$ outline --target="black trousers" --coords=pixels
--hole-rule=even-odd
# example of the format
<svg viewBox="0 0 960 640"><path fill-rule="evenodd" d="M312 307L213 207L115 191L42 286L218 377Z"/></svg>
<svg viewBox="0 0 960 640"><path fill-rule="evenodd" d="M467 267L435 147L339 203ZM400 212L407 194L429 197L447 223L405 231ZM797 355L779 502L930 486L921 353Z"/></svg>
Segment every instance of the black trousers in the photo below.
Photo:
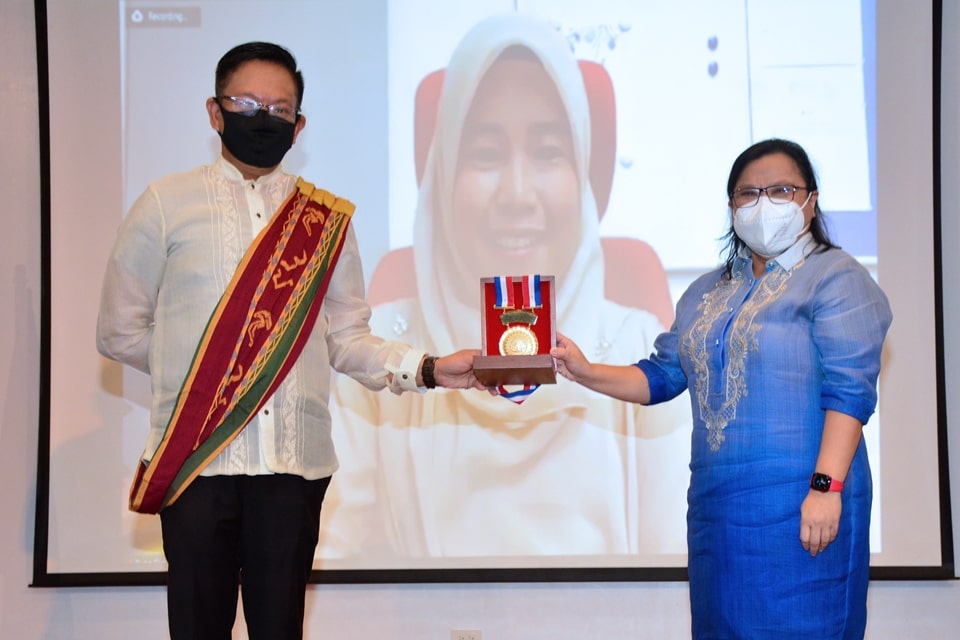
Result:
<svg viewBox="0 0 960 640"><path fill-rule="evenodd" d="M318 539L321 505L331 478L310 481L297 476L279 475L197 477L174 504L160 511L163 547L168 564L167 589L169 630L172 640L229 640L236 616L239 588L250 640L293 640L302 639L306 588Z"/></svg>

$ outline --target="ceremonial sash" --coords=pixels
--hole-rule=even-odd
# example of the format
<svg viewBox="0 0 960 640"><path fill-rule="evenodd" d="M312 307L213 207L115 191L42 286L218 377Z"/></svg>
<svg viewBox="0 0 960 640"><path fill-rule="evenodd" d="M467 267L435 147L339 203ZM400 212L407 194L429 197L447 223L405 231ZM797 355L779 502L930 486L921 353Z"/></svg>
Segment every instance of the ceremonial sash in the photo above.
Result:
<svg viewBox="0 0 960 640"><path fill-rule="evenodd" d="M154 514L174 502L196 476L238 435L280 384L295 363L311 333L342 246L355 205L298 178L296 188L251 245L208 322L181 389L161 443L149 463L141 461L130 492L130 510Z"/></svg>

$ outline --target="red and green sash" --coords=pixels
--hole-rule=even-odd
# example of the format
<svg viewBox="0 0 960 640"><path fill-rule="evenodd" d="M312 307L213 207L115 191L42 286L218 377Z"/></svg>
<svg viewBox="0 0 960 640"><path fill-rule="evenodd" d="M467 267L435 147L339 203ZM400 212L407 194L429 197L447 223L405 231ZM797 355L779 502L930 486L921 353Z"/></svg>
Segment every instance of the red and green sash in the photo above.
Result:
<svg viewBox="0 0 960 640"><path fill-rule="evenodd" d="M159 447L149 463L142 462L131 487L130 510L154 514L175 501L198 474L236 437L281 383L300 354L312 330L345 238L354 205L298 178L296 189L251 245L208 322Z"/></svg>

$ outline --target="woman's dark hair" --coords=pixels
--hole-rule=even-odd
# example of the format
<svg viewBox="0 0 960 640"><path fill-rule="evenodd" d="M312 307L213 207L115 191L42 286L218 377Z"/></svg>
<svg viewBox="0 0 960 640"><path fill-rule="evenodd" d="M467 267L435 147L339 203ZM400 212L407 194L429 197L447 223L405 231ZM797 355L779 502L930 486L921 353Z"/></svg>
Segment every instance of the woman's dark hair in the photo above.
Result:
<svg viewBox="0 0 960 640"><path fill-rule="evenodd" d="M265 42L250 42L236 46L228 51L219 61L216 69L215 80L215 96L220 98L232 74L243 64L250 61L264 61L274 63L283 67L289 71L295 82L297 89L297 101L296 108L298 112L302 104L304 89L304 80L302 74L298 69L294 56L286 49L276 44Z"/></svg>
<svg viewBox="0 0 960 640"><path fill-rule="evenodd" d="M736 159L731 168L727 184L728 200L732 202L733 192L745 168L754 161L771 154L782 153L791 158L803 177L805 187L810 193L818 190L817 179L813 166L805 150L797 143L784 139L772 138L755 143L742 152ZM726 241L721 254L724 260L726 276L730 276L733 263L746 245L735 233L731 215L730 226L727 232L721 239ZM836 247L829 237L827 226L817 200L814 207L815 215L810 225L810 230L818 246L818 251Z"/></svg>

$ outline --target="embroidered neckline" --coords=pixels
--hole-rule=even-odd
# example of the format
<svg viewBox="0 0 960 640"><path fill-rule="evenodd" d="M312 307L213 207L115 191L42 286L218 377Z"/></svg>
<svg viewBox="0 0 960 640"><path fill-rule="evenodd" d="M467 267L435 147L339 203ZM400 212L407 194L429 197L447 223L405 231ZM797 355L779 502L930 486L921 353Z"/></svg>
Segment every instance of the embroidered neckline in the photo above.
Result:
<svg viewBox="0 0 960 640"><path fill-rule="evenodd" d="M748 352L758 350L757 336L762 326L755 321L760 310L780 298L793 271L806 261L802 259L788 271L778 266L753 283L754 289L736 310L731 303L746 283L743 269L735 269L731 279L720 278L712 290L705 293L698 307L698 319L683 338L681 347L693 364L695 381L693 390L702 420L707 428L707 440L711 451L718 451L725 438L723 431L736 417L739 401L748 395L745 371ZM732 322L727 332L718 336L715 326L720 319L732 313L732 317L722 322ZM724 365L717 372L712 363L722 356ZM723 340L722 354L714 355L718 340ZM718 384L717 393L711 393L714 381ZM711 376L723 376L719 380Z"/></svg>

